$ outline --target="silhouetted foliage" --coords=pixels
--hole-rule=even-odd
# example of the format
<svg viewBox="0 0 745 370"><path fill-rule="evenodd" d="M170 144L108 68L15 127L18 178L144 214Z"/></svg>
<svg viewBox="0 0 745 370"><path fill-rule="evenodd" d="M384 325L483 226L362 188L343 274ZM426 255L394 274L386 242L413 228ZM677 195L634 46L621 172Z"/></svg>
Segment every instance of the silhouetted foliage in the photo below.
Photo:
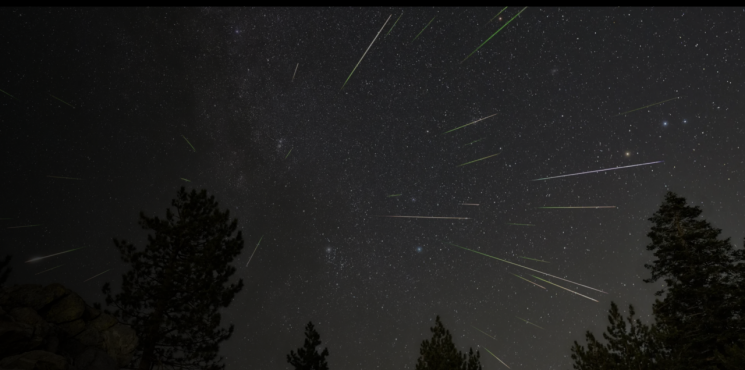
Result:
<svg viewBox="0 0 745 370"><path fill-rule="evenodd" d="M322 352L318 352L321 345L320 335L315 329L311 321L306 325L304 344L302 348L298 348L297 355L292 349L290 353L287 357L287 361L293 366L295 370L328 370L328 365L325 358L329 355L328 349L324 348Z"/></svg>
<svg viewBox="0 0 745 370"><path fill-rule="evenodd" d="M436 316L435 326L431 328L432 336L431 340L424 340L421 345L420 350L420 356L417 361L416 370L481 370L480 355L478 351L474 354L471 347L467 356L458 350L453 342L450 332L444 328L439 316Z"/></svg>
<svg viewBox="0 0 745 370"><path fill-rule="evenodd" d="M12 270L9 266L11 259L12 261L12 257L11 255L7 255L4 260L0 263L0 286L2 285L8 280L10 273Z"/></svg>
<svg viewBox="0 0 745 370"><path fill-rule="evenodd" d="M149 370L156 365L168 368L222 370L225 366L217 356L220 344L232 335L234 328L231 324L229 329L219 328L221 316L218 310L229 305L243 286L242 280L228 286L224 286L237 269L228 264L241 252L243 245L241 231L232 237L237 227L237 220L229 221L229 211L221 212L213 196L208 198L206 191L187 193L182 186L172 204L176 214L167 208L165 220L140 214L140 225L146 230L153 230L155 235L148 235L148 243L142 252L126 241L114 239L114 244L131 268L123 277L121 293L112 298L109 282L103 288L107 305L114 305L117 309L113 314L120 320L132 326L141 341L132 363L139 361L138 370Z"/></svg>

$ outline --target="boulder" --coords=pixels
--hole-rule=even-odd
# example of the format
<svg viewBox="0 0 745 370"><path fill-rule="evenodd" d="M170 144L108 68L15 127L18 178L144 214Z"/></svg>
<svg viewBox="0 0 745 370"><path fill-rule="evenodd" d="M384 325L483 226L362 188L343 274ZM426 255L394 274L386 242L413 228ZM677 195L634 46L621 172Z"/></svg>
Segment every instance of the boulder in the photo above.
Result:
<svg viewBox="0 0 745 370"><path fill-rule="evenodd" d="M66 358L65 357L46 351L36 350L9 357L0 360L0 368L8 369L31 370L68 370L69 366Z"/></svg>
<svg viewBox="0 0 745 370"><path fill-rule="evenodd" d="M119 366L115 360L105 352L100 349L93 347L88 347L74 358L74 363L78 370L118 370Z"/></svg>
<svg viewBox="0 0 745 370"><path fill-rule="evenodd" d="M34 348L42 343L39 338L34 336L34 327L28 324L4 321L0 322L0 358L15 354L21 353Z"/></svg>
<svg viewBox="0 0 745 370"><path fill-rule="evenodd" d="M81 318L85 310L85 302L81 297L74 293L71 292L61 299L51 304L51 305L42 316L49 322L57 324L70 322ZM84 328L84 324L81 326Z"/></svg>
<svg viewBox="0 0 745 370"><path fill-rule="evenodd" d="M127 325L117 323L117 324L101 332L103 339L103 346L106 353L114 359L120 367L124 367L130 362L135 351L138 345L138 338L134 330Z"/></svg>

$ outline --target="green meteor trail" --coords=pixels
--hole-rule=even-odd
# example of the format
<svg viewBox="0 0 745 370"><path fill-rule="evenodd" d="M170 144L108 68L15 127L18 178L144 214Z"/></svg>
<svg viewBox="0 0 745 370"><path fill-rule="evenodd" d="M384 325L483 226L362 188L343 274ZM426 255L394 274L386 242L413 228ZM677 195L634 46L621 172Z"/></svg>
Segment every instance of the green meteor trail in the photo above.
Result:
<svg viewBox="0 0 745 370"><path fill-rule="evenodd" d="M285 158L286 160L288 158L291 152L294 148L291 148L289 152L287 154Z"/></svg>
<svg viewBox="0 0 745 370"><path fill-rule="evenodd" d="M573 206L569 207L537 207L535 208L544 209L590 209L611 208L616 208L616 206Z"/></svg>
<svg viewBox="0 0 745 370"><path fill-rule="evenodd" d="M16 99L14 96L2 90L0 90L0 92L1 92L9 96L14 99Z"/></svg>
<svg viewBox="0 0 745 370"><path fill-rule="evenodd" d="M596 300L587 296L585 296L579 293L566 288L546 280L535 276L534 275L530 275L533 276L535 278L545 282L563 289L583 297L599 303L600 302Z"/></svg>
<svg viewBox="0 0 745 370"><path fill-rule="evenodd" d="M454 131L459 129L476 123L483 120L487 119L496 115L497 114L493 114L493 115L486 117L480 119L462 126L452 129L443 133L444 134Z"/></svg>
<svg viewBox="0 0 745 370"><path fill-rule="evenodd" d="M497 155L501 154L501 152L499 153L485 157L469 162L456 166L457 167L463 166L466 165L483 160Z"/></svg>
<svg viewBox="0 0 745 370"><path fill-rule="evenodd" d="M521 258L535 261L547 263L551 263L550 262L542 260L530 258L522 256L518 256Z"/></svg>
<svg viewBox="0 0 745 370"><path fill-rule="evenodd" d="M509 273L512 275L524 280L541 288L546 289L546 288L533 282L522 277L518 275Z"/></svg>
<svg viewBox="0 0 745 370"><path fill-rule="evenodd" d="M105 273L109 271L111 269L107 270L92 277L82 282L86 282L92 279Z"/></svg>
<svg viewBox="0 0 745 370"><path fill-rule="evenodd" d="M56 176L52 176L48 175L47 177L54 178L64 179L77 180L83 180L79 178L64 177Z"/></svg>
<svg viewBox="0 0 745 370"><path fill-rule="evenodd" d="M41 226L41 224L36 224L38 225L26 225L22 226L8 227L8 229L23 228L39 226Z"/></svg>
<svg viewBox="0 0 745 370"><path fill-rule="evenodd" d="M62 252L46 256L34 258L27 261L26 262L26 263L38 261L45 258L56 256L62 254L68 253L73 251L85 248L87 247L82 247L80 248L73 249L66 251Z"/></svg>
<svg viewBox="0 0 745 370"><path fill-rule="evenodd" d="M504 28L513 20L523 12L527 7L525 7L512 18L508 21L498 30L491 36L478 47L462 61L461 62L462 64L466 60L478 50L492 38Z"/></svg>
<svg viewBox="0 0 745 370"><path fill-rule="evenodd" d="M183 178L179 178L187 182L192 182L190 180Z"/></svg>
<svg viewBox="0 0 745 370"><path fill-rule="evenodd" d="M507 6L506 6L496 15L488 22L487 21L487 25L492 21L497 18L500 14L502 14L503 11L507 9Z"/></svg>
<svg viewBox="0 0 745 370"><path fill-rule="evenodd" d="M529 270L540 273L544 275L559 279L570 283L590 289L603 293L608 294L601 290L597 289L584 285L565 279L552 275L524 266L505 260L496 257L480 252L474 250L459 246L449 242L446 243L456 247L476 253L507 263Z"/></svg>
<svg viewBox="0 0 745 370"><path fill-rule="evenodd" d="M500 362L509 369L511 368L508 366L500 359L489 350L487 349L489 348L484 347L484 349L488 352Z"/></svg>
<svg viewBox="0 0 745 370"><path fill-rule="evenodd" d="M611 117L612 118L618 117L632 112L647 108L653 106L661 104L672 100L678 99L681 97L676 97L664 101L652 104L639 108L635 109L619 114L615 116Z"/></svg>
<svg viewBox="0 0 745 370"><path fill-rule="evenodd" d="M262 239L263 239L263 235L262 235L254 250L247 263L246 266L247 267L256 251L258 248Z"/></svg>
<svg viewBox="0 0 745 370"><path fill-rule="evenodd" d="M43 273L46 272L53 270L59 267L64 266L62 265L58 265L58 266L45 270L34 275L38 275Z"/></svg>
<svg viewBox="0 0 745 370"><path fill-rule="evenodd" d="M527 320L520 318L516 316L515 317L517 318L525 322L525 323L530 324L537 327L541 329L542 329L546 330L545 329L535 324L534 324Z"/></svg>
<svg viewBox="0 0 745 370"><path fill-rule="evenodd" d="M482 140L486 138L482 138L477 140L476 140L462 146L467 146L473 144Z"/></svg>
<svg viewBox="0 0 745 370"><path fill-rule="evenodd" d="M505 223L509 225L520 226L536 226L532 224L527 224L513 223Z"/></svg>
<svg viewBox="0 0 745 370"><path fill-rule="evenodd" d="M392 194L390 195L386 196L388 197L397 197L403 195L401 194Z"/></svg>
<svg viewBox="0 0 745 370"><path fill-rule="evenodd" d="M192 148L194 151L195 152L196 152L195 148L193 146L188 140L189 139L185 138L186 137L182 135L182 136L185 140Z"/></svg>
<svg viewBox="0 0 745 370"><path fill-rule="evenodd" d="M392 15L389 15L388 19L386 21L377 34L365 52L352 71L343 85L341 89L342 91L348 81L361 62L368 51L379 35L380 34Z"/></svg>
<svg viewBox="0 0 745 370"><path fill-rule="evenodd" d="M394 23L392 27L391 28L385 36L387 37L395 26L402 16L403 15L403 11L401 14Z"/></svg>
<svg viewBox="0 0 745 370"><path fill-rule="evenodd" d="M432 22L436 17L437 16L433 17L427 25L421 30L419 34L418 33L414 39L413 39L411 43L417 39Z"/></svg>
<svg viewBox="0 0 745 370"><path fill-rule="evenodd" d="M75 107L66 102L59 98L55 96L50 94L50 96L51 96L57 100L69 106L74 109Z"/></svg>
<svg viewBox="0 0 745 370"><path fill-rule="evenodd" d="M497 340L497 339L481 330L473 326L470 326L473 328L486 335L495 340Z"/></svg>

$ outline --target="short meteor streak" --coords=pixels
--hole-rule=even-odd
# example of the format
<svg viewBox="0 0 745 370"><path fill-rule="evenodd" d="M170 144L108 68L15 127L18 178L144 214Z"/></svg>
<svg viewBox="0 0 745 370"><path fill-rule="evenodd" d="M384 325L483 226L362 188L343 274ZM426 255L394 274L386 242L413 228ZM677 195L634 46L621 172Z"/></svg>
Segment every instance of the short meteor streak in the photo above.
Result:
<svg viewBox="0 0 745 370"><path fill-rule="evenodd" d="M512 275L524 280L541 288L546 289L546 288L540 285L522 277L518 275L509 273Z"/></svg>
<svg viewBox="0 0 745 370"><path fill-rule="evenodd" d="M476 140L462 146L466 146L471 145L475 143L483 140L485 138L481 138L481 139Z"/></svg>
<svg viewBox="0 0 745 370"><path fill-rule="evenodd" d="M550 262L542 260L531 258L526 257L522 256L517 256L520 258L526 259L534 261L542 262L546 263L550 263Z"/></svg>
<svg viewBox="0 0 745 370"><path fill-rule="evenodd" d="M86 282L105 273L109 271L111 269L107 270L92 277L82 282Z"/></svg>
<svg viewBox="0 0 745 370"><path fill-rule="evenodd" d="M27 261L26 262L26 263L39 261L40 260L51 257L67 253L77 250L85 248L86 247L83 247L79 248L73 249L66 251L62 252L46 256L34 258Z"/></svg>
<svg viewBox="0 0 745 370"><path fill-rule="evenodd" d="M437 16L433 17L427 25L421 30L419 34L418 33L414 39L413 39L411 43L417 39L432 22L436 17Z"/></svg>
<svg viewBox="0 0 745 370"><path fill-rule="evenodd" d="M397 197L403 195L401 194L392 194L390 195L386 196L388 197Z"/></svg>
<svg viewBox="0 0 745 370"><path fill-rule="evenodd" d="M573 207L538 207L536 208L543 209L601 209L618 208L615 206L575 206Z"/></svg>
<svg viewBox="0 0 745 370"><path fill-rule="evenodd" d="M413 218L420 219L418 218L427 219L448 219L467 220L471 218L463 217L441 217L421 216L410 216L390 215L391 216L384 215L376 216L378 217L401 218Z"/></svg>
<svg viewBox="0 0 745 370"><path fill-rule="evenodd" d="M488 352L500 362L509 369L511 368L507 365L500 359L490 351L489 352L488 348L484 347L484 349Z"/></svg>
<svg viewBox="0 0 745 370"><path fill-rule="evenodd" d="M179 178L187 182L192 182L190 180L183 178Z"/></svg>
<svg viewBox="0 0 745 370"><path fill-rule="evenodd" d="M395 26L402 16L403 15L403 11L401 14L394 23L392 27L391 28L385 36L387 37Z"/></svg>
<svg viewBox="0 0 745 370"><path fill-rule="evenodd" d="M459 205L472 206L478 206L481 204L469 203L459 203Z"/></svg>
<svg viewBox="0 0 745 370"><path fill-rule="evenodd" d="M247 263L246 266L247 267L256 251L258 248L262 239L263 239L263 235L262 235L254 250Z"/></svg>
<svg viewBox="0 0 745 370"><path fill-rule="evenodd" d="M35 274L36 275L42 274L42 273L50 271L62 266L64 265L58 265L58 266L51 268Z"/></svg>
<svg viewBox="0 0 745 370"><path fill-rule="evenodd" d="M505 260L483 253L453 244L454 243L447 242L447 244L482 255L504 262L523 268L529 270L551 277L571 283L580 286L597 291L603 293L608 294L601 290L597 289L584 285L565 279L552 275L524 266Z"/></svg>
<svg viewBox="0 0 745 370"><path fill-rule="evenodd" d="M506 223L507 225L520 226L534 226L536 225L530 224L513 223Z"/></svg>
<svg viewBox="0 0 745 370"><path fill-rule="evenodd" d="M442 134L445 134L459 129L476 123L494 116L497 114L493 114L493 115L479 119L475 121L459 127L457 127L448 131L447 131ZM481 138L480 140L482 140ZM479 141L478 139L477 141ZM474 142L476 142L475 140Z"/></svg>
<svg viewBox="0 0 745 370"><path fill-rule="evenodd" d="M466 165L480 161L497 155L501 154L501 152L496 154L495 154L479 159L456 166L457 167L463 166Z"/></svg>
<svg viewBox="0 0 745 370"><path fill-rule="evenodd" d="M73 180L82 180L84 179L78 178L64 177L56 176L52 176L48 175L47 177L52 178L64 179Z"/></svg>
<svg viewBox="0 0 745 370"><path fill-rule="evenodd" d="M660 102L656 103L646 106L632 110L622 113L612 117L611 118L619 117L619 116L623 115L636 111L650 107L664 103L673 100L678 99L681 97L676 97Z"/></svg>
<svg viewBox="0 0 745 370"><path fill-rule="evenodd" d="M36 224L38 225L28 225L20 226L8 227L8 229L25 228L30 227L41 226L41 224Z"/></svg>
<svg viewBox="0 0 745 370"><path fill-rule="evenodd" d="M193 146L188 140L189 139L185 138L186 137L182 135L182 136L185 140L192 148L194 151L195 152L196 152L195 148Z"/></svg>
<svg viewBox="0 0 745 370"><path fill-rule="evenodd" d="M556 284L541 278L531 275L532 276L535 278L555 286L568 291L575 294L591 300L595 302L599 303L599 301L571 290Z"/></svg>
<svg viewBox="0 0 745 370"><path fill-rule="evenodd" d="M584 172L562 175L551 177L535 179L531 181L536 181L552 179L579 175L609 171L622 169L641 166L649 165L653 164L662 163L665 161L657 161L645 163L626 166L610 168Z"/></svg>
<svg viewBox="0 0 745 370"><path fill-rule="evenodd" d="M363 59L366 54L381 32L389 20L392 15L389 15L388 19L386 21L377 34L361 58L355 67L346 80L341 89L343 89L346 84Z"/></svg>
<svg viewBox="0 0 745 370"><path fill-rule="evenodd" d="M9 96L14 99L18 99L16 98L12 95L2 90L0 90L0 92L1 92Z"/></svg>
<svg viewBox="0 0 745 370"><path fill-rule="evenodd" d="M294 82L294 78L296 74L297 70L299 66L299 62L296 66L296 68L293 75L291 83L292 82Z"/></svg>
<svg viewBox="0 0 745 370"><path fill-rule="evenodd" d="M57 100L69 106L74 109L75 107L66 102L59 98L55 96L50 94L50 96L51 96Z"/></svg>
<svg viewBox="0 0 745 370"><path fill-rule="evenodd" d="M291 148L289 152L287 154L285 158L286 160L288 158L291 152L294 148Z"/></svg>
<svg viewBox="0 0 745 370"><path fill-rule="evenodd" d="M496 338L475 327L474 326L470 326L473 328L486 335L495 340L497 340Z"/></svg>
<svg viewBox="0 0 745 370"><path fill-rule="evenodd" d="M527 7L525 7L512 18L508 21L499 29L491 36L478 47L462 61L461 62L461 63L465 62L465 61L485 44L490 40L504 28L513 20L523 12Z"/></svg>
<svg viewBox="0 0 745 370"><path fill-rule="evenodd" d="M545 329L529 321L516 316L515 317L523 321L528 324L530 324L539 328L545 330Z"/></svg>
<svg viewBox="0 0 745 370"><path fill-rule="evenodd" d="M503 11L507 9L507 6L506 6L496 15L488 22L487 21L487 25L492 21L497 18L500 14L502 14Z"/></svg>

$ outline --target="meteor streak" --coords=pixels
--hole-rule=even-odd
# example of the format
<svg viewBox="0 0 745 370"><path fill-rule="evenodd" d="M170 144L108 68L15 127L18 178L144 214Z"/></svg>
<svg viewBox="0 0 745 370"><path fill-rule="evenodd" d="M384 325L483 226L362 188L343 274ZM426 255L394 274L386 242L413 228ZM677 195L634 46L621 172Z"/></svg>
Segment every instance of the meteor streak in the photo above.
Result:
<svg viewBox="0 0 745 370"><path fill-rule="evenodd" d="M473 326L470 326L473 328L486 335L495 340L497 340L497 339L481 330Z"/></svg>
<svg viewBox="0 0 745 370"><path fill-rule="evenodd" d="M427 25L421 30L419 34L418 33L414 39L413 39L411 43L417 39L432 22L436 17L437 16L433 17Z"/></svg>
<svg viewBox="0 0 745 370"><path fill-rule="evenodd" d="M386 21L377 34L361 58L355 67L346 80L341 89L343 90L344 87L348 81L363 59L366 54L381 32L389 20L392 15L389 15L388 19Z"/></svg>
<svg viewBox="0 0 745 370"><path fill-rule="evenodd" d="M376 216L379 217L402 218L410 218L437 219L450 219L467 220L471 218L461 217L440 217L420 216L408 216L392 215L388 216L384 215L379 215L381 216Z"/></svg>
<svg viewBox="0 0 745 370"><path fill-rule="evenodd" d="M660 102L656 103L646 106L628 111L617 115L610 118L614 118L623 115L639 110L646 108L664 103L673 100L678 99L681 97L676 97Z"/></svg>
<svg viewBox="0 0 745 370"><path fill-rule="evenodd" d="M516 316L515 317L527 323L528 324L530 324L537 327L541 329L542 329L546 330L545 329L535 324L530 322L530 321L520 318Z"/></svg>
<svg viewBox="0 0 745 370"><path fill-rule="evenodd" d="M400 18L402 17L403 13L403 11L401 14L394 23L393 25L386 35L386 37L387 37L395 26Z"/></svg>
<svg viewBox="0 0 745 370"><path fill-rule="evenodd" d="M505 223L509 225L520 226L536 226L532 224L527 224L513 223Z"/></svg>
<svg viewBox="0 0 745 370"><path fill-rule="evenodd" d="M479 204L471 203L459 203L459 205L474 206L479 206Z"/></svg>
<svg viewBox="0 0 745 370"><path fill-rule="evenodd" d="M35 225L26 225L22 226L8 227L8 229L23 228L39 226L42 226L39 224Z"/></svg>
<svg viewBox="0 0 745 370"><path fill-rule="evenodd" d="M388 197L397 197L403 195L401 194L392 194L390 195L386 196Z"/></svg>
<svg viewBox="0 0 745 370"><path fill-rule="evenodd" d="M59 98L55 96L50 94L50 96L51 96L57 100L69 106L74 109L75 107L66 102Z"/></svg>
<svg viewBox="0 0 745 370"><path fill-rule="evenodd" d="M66 177L52 176L48 175L47 177L53 178L64 179L77 180L81 180L83 179L77 178Z"/></svg>
<svg viewBox="0 0 745 370"><path fill-rule="evenodd" d="M179 178L187 182L192 182L190 180L183 178Z"/></svg>
<svg viewBox="0 0 745 370"><path fill-rule="evenodd" d="M62 265L58 265L58 266L45 270L34 275L38 275L43 273L46 272L50 271L59 267L64 266Z"/></svg>
<svg viewBox="0 0 745 370"><path fill-rule="evenodd" d="M507 6L506 6L496 15L488 22L487 21L487 25L496 18L505 10L507 9Z"/></svg>
<svg viewBox="0 0 745 370"><path fill-rule="evenodd" d="M551 263L550 262L542 260L530 258L522 256L518 256L521 258L535 261L547 263Z"/></svg>
<svg viewBox="0 0 745 370"><path fill-rule="evenodd" d="M481 139L476 140L462 146L467 146L475 143L480 141L484 139L485 138L481 138Z"/></svg>
<svg viewBox="0 0 745 370"><path fill-rule="evenodd" d="M535 278L545 282L563 289L583 297L599 303L599 301L571 290L551 282L538 277L531 275L532 276Z"/></svg>
<svg viewBox="0 0 745 370"><path fill-rule="evenodd" d="M263 239L263 235L262 235L254 250L247 263L246 266L247 267L256 251L257 250L259 245L260 245L261 240Z"/></svg>
<svg viewBox="0 0 745 370"><path fill-rule="evenodd" d="M55 256L66 253L81 249L86 248L84 247L80 247L82 248L78 248L62 252L46 256L34 258L27 261L26 262L26 263L38 261L42 259Z"/></svg>
<svg viewBox="0 0 745 370"><path fill-rule="evenodd" d="M85 282L86 282L92 279L105 273L109 271L111 269L107 270L92 277L84 281Z"/></svg>
<svg viewBox="0 0 745 370"><path fill-rule="evenodd" d="M461 62L462 64L466 60L478 50L492 38L504 28L513 20L523 12L527 7L525 7L512 18L508 21L499 29L491 36L478 47L462 61Z"/></svg>
<svg viewBox="0 0 745 370"><path fill-rule="evenodd" d="M662 163L665 161L654 161L656 162L651 162L620 167L610 168L584 172L562 175L551 177L536 179L532 181L546 180L557 178L587 174L600 172L616 170L621 169L641 166L654 164L658 163Z"/></svg>
<svg viewBox="0 0 745 370"><path fill-rule="evenodd" d="M488 348L484 347L484 349L488 352L500 362L509 369L511 368L507 365L500 359L490 351L489 352Z"/></svg>
<svg viewBox="0 0 745 370"><path fill-rule="evenodd" d="M497 155L501 154L501 152L496 154L495 154L472 161L465 163L462 164L455 167L458 167L466 165L483 160Z"/></svg>
<svg viewBox="0 0 745 370"><path fill-rule="evenodd" d="M543 209L589 209L610 208L616 208L616 206L577 206L573 207L538 207L536 208Z"/></svg>
<svg viewBox="0 0 745 370"><path fill-rule="evenodd" d="M196 152L195 148L193 146L188 140L189 139L184 138L186 137L182 135L182 136L186 141L192 148L194 151L195 152Z"/></svg>
<svg viewBox="0 0 745 370"><path fill-rule="evenodd" d="M299 63L297 63L296 68L293 75L291 83L292 81L293 83L298 67L299 67Z"/></svg>
<svg viewBox="0 0 745 370"><path fill-rule="evenodd" d="M473 122L467 124L450 130L443 133L444 134L454 131L459 129L476 123L483 120L487 119L496 115L497 114L493 114L493 115L479 119ZM481 138L480 140L482 140Z"/></svg>
<svg viewBox="0 0 745 370"><path fill-rule="evenodd" d="M608 294L601 290L597 289L587 286L565 279L552 275L524 266L505 260L483 253L453 244L454 243L446 242L449 244L465 250L467 250L479 254L504 262L523 268L529 270L536 272L574 284L580 286L597 291L603 293Z"/></svg>
<svg viewBox="0 0 745 370"><path fill-rule="evenodd" d="M14 96L2 90L0 90L0 92L1 92L11 97L12 98L16 99Z"/></svg>
<svg viewBox="0 0 745 370"><path fill-rule="evenodd" d="M546 288L533 282L522 277L518 275L509 273L512 275L524 280L541 288L546 289Z"/></svg>
<svg viewBox="0 0 745 370"><path fill-rule="evenodd" d="M291 152L294 148L291 148L289 152L287 154L285 158L286 160L288 158Z"/></svg>

